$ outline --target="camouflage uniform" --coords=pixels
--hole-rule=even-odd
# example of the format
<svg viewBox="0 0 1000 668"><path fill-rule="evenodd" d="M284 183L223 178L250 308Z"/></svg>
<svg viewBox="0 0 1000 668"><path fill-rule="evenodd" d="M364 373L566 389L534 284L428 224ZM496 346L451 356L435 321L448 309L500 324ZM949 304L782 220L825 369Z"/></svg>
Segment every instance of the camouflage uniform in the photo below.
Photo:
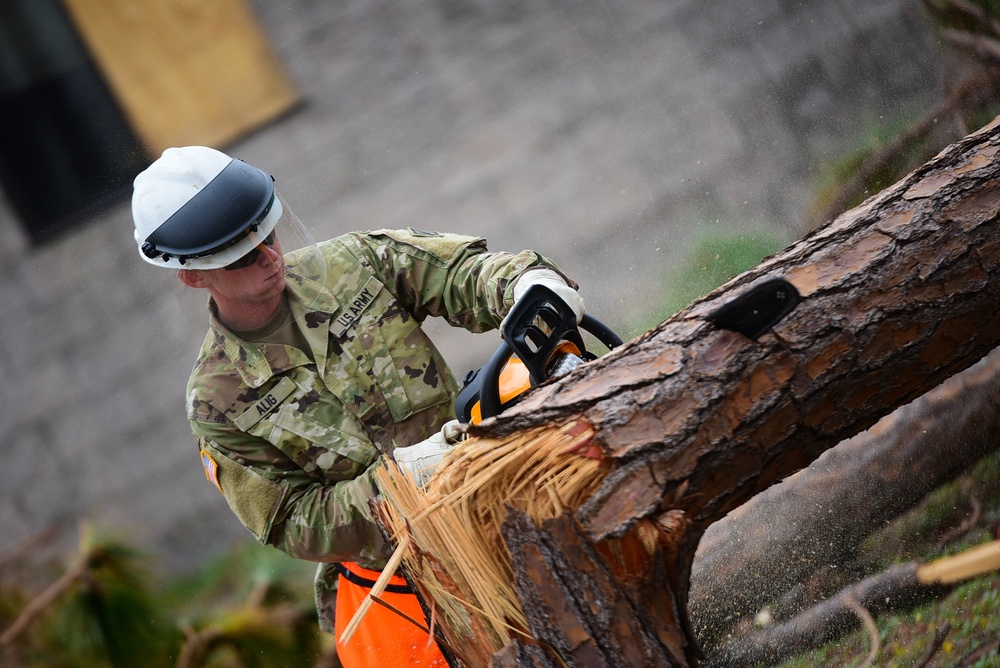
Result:
<svg viewBox="0 0 1000 668"><path fill-rule="evenodd" d="M376 493L372 475L380 455L425 439L454 417L452 403L458 387L442 357L419 325L428 316L443 316L453 325L477 332L497 327L512 303L512 282L529 266L555 266L537 253L487 253L484 239L426 232L385 230L371 233L351 233L320 244L309 253L290 252L286 259L287 293L292 314L311 348L308 353L285 345L248 343L223 326L212 308L211 325L188 385L188 415L210 480L218 485L235 513L260 542L274 546L295 557L324 563L317 574L317 604L323 629L332 631L334 570L330 562L355 561L367 568L380 569L388 551L370 516L367 500Z"/></svg>

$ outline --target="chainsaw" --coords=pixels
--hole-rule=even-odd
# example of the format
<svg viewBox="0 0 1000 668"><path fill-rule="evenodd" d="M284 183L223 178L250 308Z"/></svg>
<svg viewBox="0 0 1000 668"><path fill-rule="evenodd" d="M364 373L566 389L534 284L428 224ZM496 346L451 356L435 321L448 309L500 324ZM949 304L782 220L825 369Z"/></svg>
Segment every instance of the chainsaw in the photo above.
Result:
<svg viewBox="0 0 1000 668"><path fill-rule="evenodd" d="M484 367L466 374L463 388L455 399L456 415L462 423L475 424L499 414L517 403L526 391L544 382L564 375L598 356L586 349L581 330L589 333L610 350L622 344L621 338L607 326L589 314L583 316L578 323L575 312L547 286L535 284L519 299L501 325L501 344Z"/></svg>
<svg viewBox="0 0 1000 668"><path fill-rule="evenodd" d="M501 325L502 343L485 366L468 374L456 401L456 415L462 423L475 424L500 413L515 404L527 390L546 381L566 374L596 356L585 348L581 331L589 332L610 350L622 344L622 340L608 327L591 315L584 315L578 324L574 311L552 291L543 285L533 285L514 306ZM793 284L784 278L774 277L757 283L709 314L707 320L719 328L739 333L755 341L785 318L803 299Z"/></svg>

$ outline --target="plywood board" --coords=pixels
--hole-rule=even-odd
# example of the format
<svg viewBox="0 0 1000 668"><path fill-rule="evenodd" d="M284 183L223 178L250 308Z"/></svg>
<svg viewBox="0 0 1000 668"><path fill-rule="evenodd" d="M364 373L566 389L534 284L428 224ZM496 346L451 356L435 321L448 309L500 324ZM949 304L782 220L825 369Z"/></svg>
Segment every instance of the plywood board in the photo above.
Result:
<svg viewBox="0 0 1000 668"><path fill-rule="evenodd" d="M272 50L254 15L242 0L62 0L145 149L154 157L169 146L200 144L220 147L286 112L298 102L298 94Z"/></svg>

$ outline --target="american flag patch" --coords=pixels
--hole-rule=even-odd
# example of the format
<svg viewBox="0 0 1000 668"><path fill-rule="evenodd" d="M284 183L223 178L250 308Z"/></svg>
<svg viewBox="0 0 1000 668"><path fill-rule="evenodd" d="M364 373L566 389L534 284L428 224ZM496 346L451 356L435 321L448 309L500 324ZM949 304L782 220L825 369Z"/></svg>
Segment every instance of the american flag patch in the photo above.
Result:
<svg viewBox="0 0 1000 668"><path fill-rule="evenodd" d="M218 478L218 465L207 451L203 449L200 453L202 462L207 480L213 483L222 493L222 488Z"/></svg>

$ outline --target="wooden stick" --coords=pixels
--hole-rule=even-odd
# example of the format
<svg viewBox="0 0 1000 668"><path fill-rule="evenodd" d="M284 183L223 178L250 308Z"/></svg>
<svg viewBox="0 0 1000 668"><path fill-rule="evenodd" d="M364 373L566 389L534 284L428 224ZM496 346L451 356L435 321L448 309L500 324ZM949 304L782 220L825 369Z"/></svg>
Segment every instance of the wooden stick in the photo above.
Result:
<svg viewBox="0 0 1000 668"><path fill-rule="evenodd" d="M376 582L370 590L340 637L340 642L346 644L353 635L372 603L373 597L380 595L388 585L389 581L399 565L410 543L410 537L408 533L403 533L393 553Z"/></svg>
<svg viewBox="0 0 1000 668"><path fill-rule="evenodd" d="M918 581L922 584L950 584L983 574L1000 568L1000 540L996 540L970 549L956 555L942 558L922 565L917 568L916 575Z"/></svg>
<svg viewBox="0 0 1000 668"><path fill-rule="evenodd" d="M959 526L952 529L943 534L936 544L937 549L940 550L953 541L963 536L980 522L982 511L982 504L974 497L970 497L971 513Z"/></svg>

